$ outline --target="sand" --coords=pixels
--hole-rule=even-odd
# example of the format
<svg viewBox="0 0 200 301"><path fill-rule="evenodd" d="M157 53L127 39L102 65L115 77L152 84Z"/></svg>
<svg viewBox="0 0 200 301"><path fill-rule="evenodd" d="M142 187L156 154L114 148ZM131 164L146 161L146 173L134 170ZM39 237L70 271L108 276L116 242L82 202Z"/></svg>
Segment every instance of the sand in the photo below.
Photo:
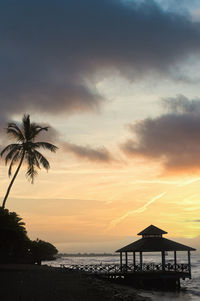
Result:
<svg viewBox="0 0 200 301"><path fill-rule="evenodd" d="M63 269L44 266L28 265L0 265L0 292L1 300L8 301L77 301L113 301L111 300L120 301L145 301L150 299L139 296L136 290L113 284L108 281L100 280L90 276L84 275L84 274Z"/></svg>

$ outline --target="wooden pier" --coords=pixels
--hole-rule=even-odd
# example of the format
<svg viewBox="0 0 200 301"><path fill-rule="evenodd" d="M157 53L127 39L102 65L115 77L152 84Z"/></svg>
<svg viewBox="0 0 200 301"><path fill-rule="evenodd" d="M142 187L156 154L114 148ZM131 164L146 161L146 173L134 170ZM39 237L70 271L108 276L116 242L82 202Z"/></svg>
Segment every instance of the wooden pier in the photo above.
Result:
<svg viewBox="0 0 200 301"><path fill-rule="evenodd" d="M66 268L69 269L95 275L113 280L120 280L137 287L149 288L172 289L180 288L180 279L184 280L187 278L191 279L191 261L190 252L195 250L195 249L168 239L164 238L163 235L168 233L152 225L149 226L137 235L142 235L142 238L116 251L120 254L120 264L110 264L76 265L67 266ZM143 258L143 253L154 252L160 253L161 259L161 263L144 263ZM187 264L177 262L177 252L187 252ZM173 263L166 263L166 252L173 252ZM139 256L139 262L136 261L136 252ZM131 254L131 263L128 254Z"/></svg>
<svg viewBox="0 0 200 301"><path fill-rule="evenodd" d="M169 263L165 265L165 269L163 272L163 266L160 264L149 263L151 264L143 264L142 272L141 270L141 266L139 265L133 265L123 266L123 268L121 268L120 264L101 264L79 265L65 265L61 264L61 267L67 269L84 272L89 274L98 275L103 275L113 277L125 276L129 274L138 274L136 275L147 273L152 273L161 275L162 274L178 274L182 279L189 278L190 278L190 269L188 264L177 264L176 266Z"/></svg>
<svg viewBox="0 0 200 301"><path fill-rule="evenodd" d="M102 264L80 265L68 265L70 266L61 265L61 267L67 270L72 270L78 272L85 273L91 275L123 284L128 284L135 287L147 288L151 289L154 288L170 290L175 290L180 288L180 279L185 279L191 277L190 270L188 264L180 264L175 266L171 264L166 264L164 272L161 264L152 264L143 264L143 268L141 272L141 265L129 265L126 267L121 268L120 264Z"/></svg>

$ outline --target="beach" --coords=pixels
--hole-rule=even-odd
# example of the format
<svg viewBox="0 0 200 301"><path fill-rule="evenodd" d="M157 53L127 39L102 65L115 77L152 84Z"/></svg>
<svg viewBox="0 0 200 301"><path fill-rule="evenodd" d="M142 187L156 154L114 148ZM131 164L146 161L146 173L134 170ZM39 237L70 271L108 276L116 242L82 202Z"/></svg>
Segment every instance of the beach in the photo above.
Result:
<svg viewBox="0 0 200 301"><path fill-rule="evenodd" d="M143 297L138 294L136 290L118 285L112 284L107 281L100 280L90 276L85 275L81 273L75 272L54 267L31 265L26 265L12 264L4 265L0 264L0 282L1 296L2 300L7 301L19 300L22 301L62 301L66 300L71 301L105 301L109 300L120 301L146 301L151 299L147 297Z"/></svg>

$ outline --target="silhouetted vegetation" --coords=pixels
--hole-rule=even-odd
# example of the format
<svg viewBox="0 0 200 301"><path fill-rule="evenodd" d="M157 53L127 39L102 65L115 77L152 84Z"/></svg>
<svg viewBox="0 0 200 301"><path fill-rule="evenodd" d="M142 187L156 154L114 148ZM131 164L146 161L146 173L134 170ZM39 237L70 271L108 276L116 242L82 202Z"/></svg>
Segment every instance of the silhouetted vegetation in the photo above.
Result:
<svg viewBox="0 0 200 301"><path fill-rule="evenodd" d="M29 253L29 249L30 241L27 235L26 228L25 230L25 225L22 221L22 217L21 219L15 212L10 212L6 209L1 208L0 206L0 261L3 262L17 262L28 257Z"/></svg>
<svg viewBox="0 0 200 301"><path fill-rule="evenodd" d="M16 142L5 147L1 153L1 157L5 155L5 163L11 162L8 171L9 178L12 173L12 169L13 165L19 162L19 164L9 185L5 196L3 202L2 207L5 208L5 204L9 194L11 188L18 173L23 162L25 161L27 165L27 171L26 176L33 184L34 178L37 174L37 170L41 168L41 166L47 170L50 168L50 165L46 158L37 150L41 148L55 152L57 149L57 147L51 143L36 141L35 140L42 131L48 131L48 127L43 127L35 123L30 123L30 115L24 115L22 122L22 126L18 128L18 125L14 123L9 123L6 129L8 134L13 138Z"/></svg>
<svg viewBox="0 0 200 301"><path fill-rule="evenodd" d="M55 247L55 246L48 242L46 242L42 240L37 239L37 240L31 242L31 251L34 262L38 263L36 264L41 264L41 261L44 260L50 260L54 259L54 257L58 252L58 251Z"/></svg>
<svg viewBox="0 0 200 301"><path fill-rule="evenodd" d="M53 245L47 242L38 239L35 241L31 241L28 237L24 222L22 222L22 218L15 212L10 212L6 209L0 207L0 263L36 263L41 264L41 261L44 260L54 259L54 255L56 255L58 251Z"/></svg>

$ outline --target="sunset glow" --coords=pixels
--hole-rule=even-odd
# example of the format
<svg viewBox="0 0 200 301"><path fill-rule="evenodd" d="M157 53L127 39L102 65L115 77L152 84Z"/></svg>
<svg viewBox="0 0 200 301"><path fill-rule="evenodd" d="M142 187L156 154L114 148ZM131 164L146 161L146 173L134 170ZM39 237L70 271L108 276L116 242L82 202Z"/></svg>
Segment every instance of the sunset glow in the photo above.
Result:
<svg viewBox="0 0 200 301"><path fill-rule="evenodd" d="M50 127L48 133L41 138L54 144L60 149L54 154L43 151L52 166L48 172L41 170L32 186L25 177L26 166L23 165L13 187L7 202L7 208L22 216L31 239L40 238L51 242L62 252L113 252L124 244L135 240L138 232L152 224L168 232L167 238L176 237L178 241L183 242L196 248L200 248L200 75L199 67L200 47L200 5L194 0L189 5L183 4L180 11L168 1L67 1L57 1L57 3L36 1L23 1L23 14L16 0L11 11L8 4L2 4L1 14L9 16L7 20L1 19L4 32L0 58L2 67L1 74L0 104L1 149L12 142L4 130L8 121L21 122L23 114L29 113L32 121ZM9 183L8 169L1 159L0 170L0 196L2 201Z"/></svg>

